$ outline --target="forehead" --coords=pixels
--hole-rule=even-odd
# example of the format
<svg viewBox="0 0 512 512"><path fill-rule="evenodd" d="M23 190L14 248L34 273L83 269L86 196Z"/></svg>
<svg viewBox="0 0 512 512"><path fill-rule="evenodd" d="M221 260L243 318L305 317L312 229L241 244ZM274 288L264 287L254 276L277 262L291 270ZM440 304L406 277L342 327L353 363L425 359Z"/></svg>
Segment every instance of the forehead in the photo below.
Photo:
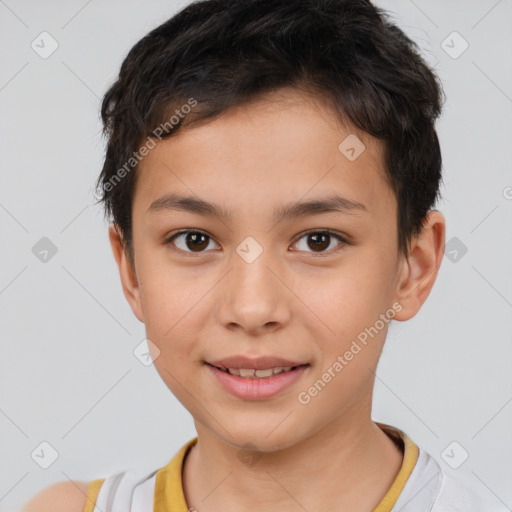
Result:
<svg viewBox="0 0 512 512"><path fill-rule="evenodd" d="M367 206L372 215L381 216L388 210L393 213L395 199L385 180L384 145L381 141L349 126L344 126L324 104L312 96L289 89L272 93L229 110L218 118L203 124L184 129L167 139L161 141L140 161L133 210L144 216L149 206L166 192L180 192L226 206L250 216L261 211L263 205L275 204L336 193Z"/></svg>

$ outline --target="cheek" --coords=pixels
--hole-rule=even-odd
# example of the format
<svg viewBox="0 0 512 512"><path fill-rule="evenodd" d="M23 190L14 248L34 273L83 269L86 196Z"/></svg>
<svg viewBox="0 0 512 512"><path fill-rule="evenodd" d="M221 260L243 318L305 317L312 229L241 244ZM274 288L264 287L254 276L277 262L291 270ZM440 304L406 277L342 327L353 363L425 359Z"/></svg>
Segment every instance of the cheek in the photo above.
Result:
<svg viewBox="0 0 512 512"><path fill-rule="evenodd" d="M141 257L138 271L142 306L144 313L146 327L151 329L155 338L162 339L171 336L173 331L180 328L181 321L187 316L194 313L193 306L200 299L202 289L201 280L182 269L171 266L166 260L164 255L157 257L148 254L146 258Z"/></svg>
<svg viewBox="0 0 512 512"><path fill-rule="evenodd" d="M167 372L174 376L185 373L186 363L190 361L190 353L194 345L187 327L195 312L193 305L198 300L189 294L189 287L184 288L182 283L170 273L154 265L145 267L141 264L140 281L141 302L144 315L146 336L155 346L154 351L157 357L153 358L155 366L161 376L174 390L176 386Z"/></svg>
<svg viewBox="0 0 512 512"><path fill-rule="evenodd" d="M319 325L323 325L327 340L335 335L338 339L345 339L349 336L354 335L358 329L364 328L369 322L373 322L379 313L379 309L382 308L384 295L383 290L378 288L379 280L374 274L358 267L350 269L347 265L346 269L342 269L337 273L331 273L323 279L314 280L308 285L302 285L300 294L312 315L318 320Z"/></svg>
<svg viewBox="0 0 512 512"><path fill-rule="evenodd" d="M317 280L315 286L302 287L301 296L306 297L312 334L319 346L319 367L315 376L321 375L330 368L331 374L336 374L336 379L329 375L322 379L333 383L328 386L335 389L338 382L342 387L339 392L344 394L346 390L361 386L371 375L368 369L376 366L392 316L386 314L389 310L386 273L383 267L372 266L361 259L361 265L346 266L346 270L341 270L337 276L330 275L327 281ZM342 357L343 361L335 366L338 356ZM383 321L381 315L388 315Z"/></svg>

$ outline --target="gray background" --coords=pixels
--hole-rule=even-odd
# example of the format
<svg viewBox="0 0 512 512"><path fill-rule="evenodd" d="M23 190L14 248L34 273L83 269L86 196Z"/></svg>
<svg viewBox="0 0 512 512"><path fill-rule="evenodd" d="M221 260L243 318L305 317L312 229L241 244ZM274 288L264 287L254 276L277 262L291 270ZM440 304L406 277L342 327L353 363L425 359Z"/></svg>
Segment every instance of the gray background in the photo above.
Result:
<svg viewBox="0 0 512 512"><path fill-rule="evenodd" d="M142 364L132 353L145 337L144 326L135 318L124 298L100 208L93 205L92 185L102 165L103 150L98 113L99 99L113 80L126 53L136 41L188 2L162 1L56 1L0 0L0 141L1 147L0 236L0 511L18 507L34 493L52 483L72 479L89 481L132 466L150 471L162 466L195 432L191 417L162 383L154 367ZM377 373L373 418L399 427L451 472L463 473L473 487L512 507L512 380L511 375L512 263L512 58L512 0L446 1L404 0L375 2L391 11L398 24L419 44L442 78L448 102L438 128L444 159L444 199L438 206L447 219L447 250L436 285L420 313L408 323L393 323ZM60 46L45 60L30 45L46 30ZM44 263L34 255L33 248L45 236L58 248ZM49 455L30 457L46 440L59 454L47 470L40 466ZM451 469L463 456L466 449L470 457L457 469ZM459 55L466 40L470 47Z"/></svg>

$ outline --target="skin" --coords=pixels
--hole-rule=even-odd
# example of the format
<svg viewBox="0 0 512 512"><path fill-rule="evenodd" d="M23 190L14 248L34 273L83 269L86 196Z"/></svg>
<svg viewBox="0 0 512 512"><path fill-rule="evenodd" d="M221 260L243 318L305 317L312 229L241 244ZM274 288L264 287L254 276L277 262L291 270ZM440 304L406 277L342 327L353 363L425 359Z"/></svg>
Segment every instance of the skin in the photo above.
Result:
<svg viewBox="0 0 512 512"><path fill-rule="evenodd" d="M29 500L22 508L22 512L83 512L87 502L87 488L88 486L86 482L72 481L67 481L63 482L59 482L43 490Z"/></svg>
<svg viewBox="0 0 512 512"><path fill-rule="evenodd" d="M187 505L201 511L296 511L301 506L308 511L374 510L392 483L402 464L402 454L371 419L372 393L377 365L387 333L387 324L306 406L298 402L297 394L308 389L351 345L361 331L370 326L396 302L402 307L393 320L406 321L416 314L429 295L442 260L445 234L444 215L434 210L429 213L424 231L413 242L407 259L397 251L397 201L384 179L383 146L377 139L336 122L332 113L315 99L293 90L282 90L236 108L208 124L181 131L160 143L141 161L133 205L134 266L127 257L121 235L113 225L108 233L126 297L136 317L144 323L155 366L165 383L194 418L199 441L186 459L182 478ZM244 401L224 391L203 362L238 354L250 356L274 355L311 364L298 381L274 398L258 401ZM333 192L364 204L368 212L331 212L274 222L271 215L274 208L297 201L325 197ZM219 204L233 215L229 220L176 210L146 213L151 202L171 191ZM302 232L312 229L331 230L347 237L352 243L342 244L334 236L319 253ZM356 134L367 148L355 161L349 161L337 148L348 134ZM236 253L237 246L250 235L264 250L250 265ZM179 229L197 229L209 235L199 253L185 235L171 243L167 240ZM254 466L244 465L236 455L247 442L256 446L261 457Z"/></svg>

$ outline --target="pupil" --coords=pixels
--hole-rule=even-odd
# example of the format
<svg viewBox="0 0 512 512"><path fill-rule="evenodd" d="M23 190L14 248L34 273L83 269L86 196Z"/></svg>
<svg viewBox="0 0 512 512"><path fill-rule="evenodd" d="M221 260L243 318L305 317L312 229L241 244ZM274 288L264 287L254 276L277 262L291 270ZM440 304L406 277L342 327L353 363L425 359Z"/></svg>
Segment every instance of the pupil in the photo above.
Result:
<svg viewBox="0 0 512 512"><path fill-rule="evenodd" d="M329 246L330 236L328 233L317 233L309 235L308 240L308 244L310 248L315 249L324 249L328 247ZM309 241L313 239L315 239L314 245L309 244Z"/></svg>
<svg viewBox="0 0 512 512"><path fill-rule="evenodd" d="M203 248L204 243L208 237L205 235L201 233L189 233L186 238L187 240L187 247L195 252L198 248L200 250L206 247L207 247L208 243L206 243ZM191 240L193 242L192 246L188 245Z"/></svg>

